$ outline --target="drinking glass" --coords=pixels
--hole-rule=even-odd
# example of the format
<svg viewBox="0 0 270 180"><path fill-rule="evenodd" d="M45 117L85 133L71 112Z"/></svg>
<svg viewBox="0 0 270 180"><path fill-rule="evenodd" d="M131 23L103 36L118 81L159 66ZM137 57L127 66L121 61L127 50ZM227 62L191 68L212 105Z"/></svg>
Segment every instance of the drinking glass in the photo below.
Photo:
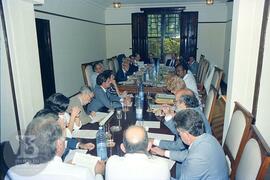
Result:
<svg viewBox="0 0 270 180"><path fill-rule="evenodd" d="M117 109L116 112L116 117L118 121L118 125L114 126L113 126L110 128L112 132L117 132L122 130L121 123L121 121L120 121L122 118L122 109Z"/></svg>

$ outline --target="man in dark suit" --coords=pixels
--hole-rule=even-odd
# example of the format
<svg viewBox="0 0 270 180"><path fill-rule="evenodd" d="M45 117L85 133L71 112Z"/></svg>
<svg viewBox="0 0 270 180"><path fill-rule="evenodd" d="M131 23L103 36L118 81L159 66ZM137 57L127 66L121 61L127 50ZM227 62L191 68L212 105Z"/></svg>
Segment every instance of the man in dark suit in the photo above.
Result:
<svg viewBox="0 0 270 180"><path fill-rule="evenodd" d="M171 54L171 59L169 59L167 60L165 65L168 66L175 67L176 63L176 54L174 53Z"/></svg>
<svg viewBox="0 0 270 180"><path fill-rule="evenodd" d="M156 65L158 59L156 58L154 58L154 54L153 53L149 53L148 57L144 62L144 64L151 64Z"/></svg>
<svg viewBox="0 0 270 180"><path fill-rule="evenodd" d="M110 77L106 76L106 74L102 73L98 75L96 83L97 84L94 90L94 92L95 96L90 104L88 104L87 108L87 112L89 113L93 111L95 112L98 111L104 111L113 108L122 108L122 106L120 102L121 97L112 94L107 91L111 84Z"/></svg>
<svg viewBox="0 0 270 180"><path fill-rule="evenodd" d="M127 76L131 75L131 73L129 71L130 67L129 60L125 59L122 63L121 68L117 71L116 76L116 78L115 76L117 82L125 81L127 80Z"/></svg>

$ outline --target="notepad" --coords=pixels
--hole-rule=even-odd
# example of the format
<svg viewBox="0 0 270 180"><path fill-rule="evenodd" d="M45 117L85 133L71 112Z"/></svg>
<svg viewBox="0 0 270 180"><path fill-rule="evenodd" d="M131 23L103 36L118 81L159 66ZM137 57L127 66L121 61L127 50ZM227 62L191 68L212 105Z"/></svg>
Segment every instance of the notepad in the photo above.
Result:
<svg viewBox="0 0 270 180"><path fill-rule="evenodd" d="M148 131L148 138L150 138L162 140L166 140L173 141L174 139L174 135L163 134L157 133L149 133Z"/></svg>
<svg viewBox="0 0 270 180"><path fill-rule="evenodd" d="M75 131L72 133L72 137L77 138L93 139L97 138L96 137L97 130L77 130L79 131Z"/></svg>
<svg viewBox="0 0 270 180"><path fill-rule="evenodd" d="M78 153L76 152L72 161L73 164L84 167L88 168L92 173L93 174L95 174L95 168L96 164L100 158L101 157L93 156L89 154Z"/></svg>
<svg viewBox="0 0 270 180"><path fill-rule="evenodd" d="M72 162L72 161L74 157L76 152L79 153L86 154L87 152L87 150L81 149L76 149L72 150L70 149L64 160L65 163Z"/></svg>
<svg viewBox="0 0 270 180"><path fill-rule="evenodd" d="M161 157L153 155L153 158L156 159L160 160L161 161L165 161L168 165L169 169L170 169L174 166L175 162L174 160L169 159L165 157Z"/></svg>
<svg viewBox="0 0 270 180"><path fill-rule="evenodd" d="M158 98L161 99L175 99L175 95L169 94L158 93L157 95L156 93L156 97L155 95L156 99Z"/></svg>
<svg viewBox="0 0 270 180"><path fill-rule="evenodd" d="M105 118L102 119L99 123L100 126L103 126L110 118L114 113L114 111L112 111L108 113Z"/></svg>
<svg viewBox="0 0 270 180"><path fill-rule="evenodd" d="M136 125L140 125L146 128L146 129L153 128L160 128L160 122L158 121L136 121Z"/></svg>
<svg viewBox="0 0 270 180"><path fill-rule="evenodd" d="M93 123L91 124L102 121L109 113L100 112L96 112L95 115L96 116L93 116L89 115L92 120L90 123Z"/></svg>

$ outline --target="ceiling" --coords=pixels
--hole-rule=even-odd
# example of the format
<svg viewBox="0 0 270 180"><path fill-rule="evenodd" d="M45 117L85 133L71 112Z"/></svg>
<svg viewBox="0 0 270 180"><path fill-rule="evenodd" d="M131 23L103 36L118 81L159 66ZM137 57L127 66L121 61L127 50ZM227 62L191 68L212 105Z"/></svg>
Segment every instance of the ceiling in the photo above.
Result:
<svg viewBox="0 0 270 180"><path fill-rule="evenodd" d="M111 4L114 2L121 2L124 6L124 4L128 5L141 4L145 4L162 3L205 3L205 0L87 0L101 5L105 7L109 7L113 5ZM232 0L214 0L215 3L224 3Z"/></svg>

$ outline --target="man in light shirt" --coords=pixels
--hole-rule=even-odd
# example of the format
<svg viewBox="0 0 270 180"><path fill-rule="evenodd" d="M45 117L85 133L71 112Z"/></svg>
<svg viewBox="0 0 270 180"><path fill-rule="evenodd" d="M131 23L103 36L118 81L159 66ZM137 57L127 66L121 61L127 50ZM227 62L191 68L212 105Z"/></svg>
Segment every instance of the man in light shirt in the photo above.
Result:
<svg viewBox="0 0 270 180"><path fill-rule="evenodd" d="M64 152L65 146L65 139L61 128L57 122L58 116L53 113L48 113L37 116L30 122L27 128L20 145L20 149L17 161L21 165L16 165L9 170L5 178L7 180L48 180L46 179L55 180L63 179L68 180L92 180L97 179L102 180L103 178L101 174L103 174L105 165L100 161L96 164L95 169L96 174L92 174L88 168L80 167L75 165L64 163L62 162L61 157Z"/></svg>
<svg viewBox="0 0 270 180"><path fill-rule="evenodd" d="M170 175L169 168L167 163L151 156L148 152L152 146L148 142L147 132L145 130L142 126L130 126L126 131L123 136L123 143L120 147L125 154L123 158L116 155L110 157L107 162L106 167L106 180L170 180Z"/></svg>

